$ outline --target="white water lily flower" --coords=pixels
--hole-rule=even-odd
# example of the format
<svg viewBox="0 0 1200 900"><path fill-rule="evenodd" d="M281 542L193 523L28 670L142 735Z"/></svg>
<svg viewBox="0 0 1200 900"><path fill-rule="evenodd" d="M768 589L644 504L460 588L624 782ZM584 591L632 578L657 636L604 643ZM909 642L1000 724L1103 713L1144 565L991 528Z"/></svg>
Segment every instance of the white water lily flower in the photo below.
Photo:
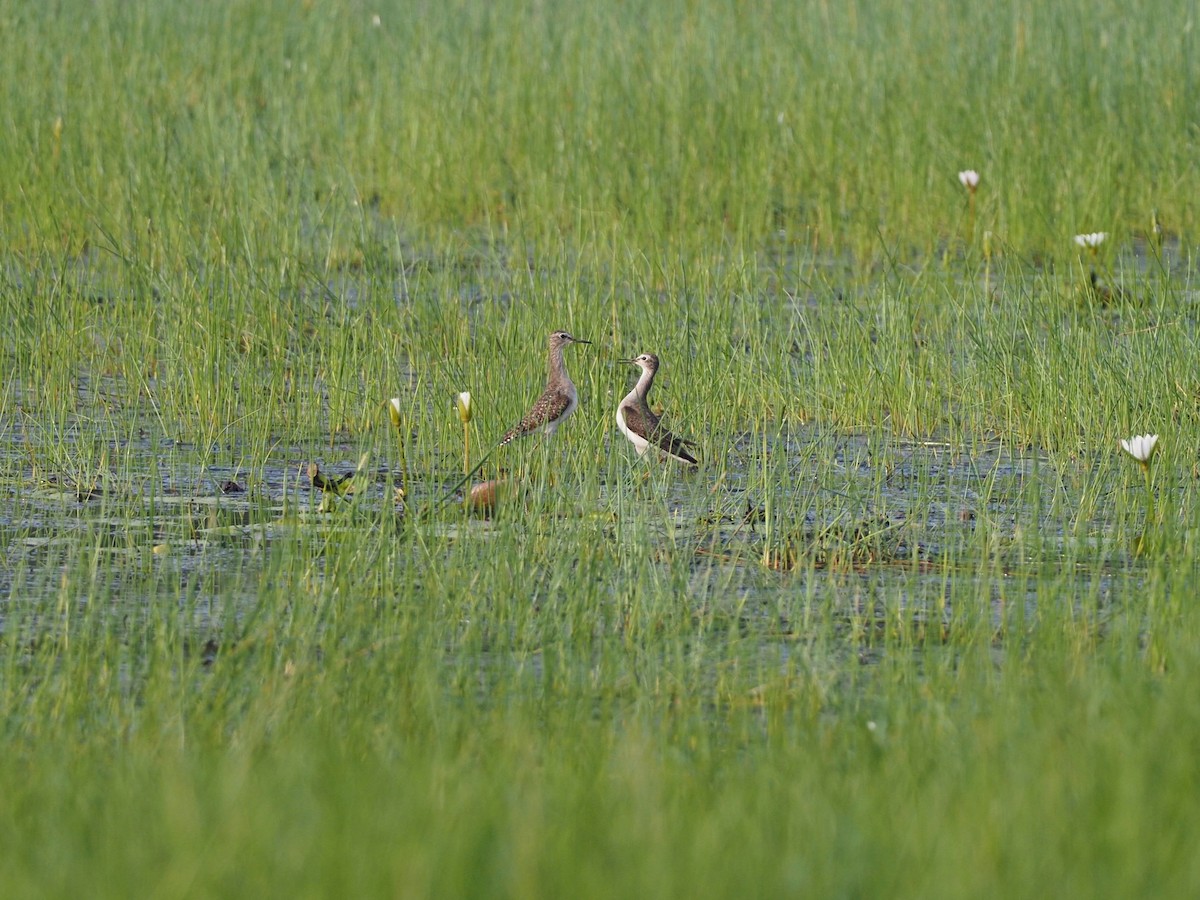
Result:
<svg viewBox="0 0 1200 900"><path fill-rule="evenodd" d="M1078 246L1094 250L1100 246L1106 239L1108 233L1100 232L1079 234L1073 238Z"/></svg>
<svg viewBox="0 0 1200 900"><path fill-rule="evenodd" d="M394 426L398 428L401 423L401 399L397 397L390 400L388 406L389 416Z"/></svg>
<svg viewBox="0 0 1200 900"><path fill-rule="evenodd" d="M463 391L459 393L455 400L455 405L461 421L465 424L469 423L472 415L471 404L471 393Z"/></svg>
<svg viewBox="0 0 1200 900"><path fill-rule="evenodd" d="M1159 435L1143 434L1145 435L1136 435L1128 439L1121 439L1120 444L1127 453L1140 463L1144 464L1148 463L1155 449Z"/></svg>
<svg viewBox="0 0 1200 900"><path fill-rule="evenodd" d="M980 182L980 176L978 172L974 170L965 170L958 173L958 177L963 186L973 193Z"/></svg>

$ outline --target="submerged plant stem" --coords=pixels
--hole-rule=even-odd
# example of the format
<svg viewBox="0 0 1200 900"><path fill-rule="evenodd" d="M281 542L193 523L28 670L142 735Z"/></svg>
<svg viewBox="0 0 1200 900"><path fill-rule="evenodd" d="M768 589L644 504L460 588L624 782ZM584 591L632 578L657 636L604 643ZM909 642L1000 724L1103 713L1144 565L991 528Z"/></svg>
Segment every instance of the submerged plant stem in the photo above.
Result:
<svg viewBox="0 0 1200 900"><path fill-rule="evenodd" d="M463 442L464 446L463 455L463 470L464 476L469 476L470 470L469 456L470 434L470 427L468 422L463 422Z"/></svg>
<svg viewBox="0 0 1200 900"><path fill-rule="evenodd" d="M1152 476L1150 464L1146 462L1141 464L1145 475L1146 491L1146 513L1142 536L1139 542L1139 552L1145 552L1152 529L1156 529L1156 515L1155 502L1152 484Z"/></svg>

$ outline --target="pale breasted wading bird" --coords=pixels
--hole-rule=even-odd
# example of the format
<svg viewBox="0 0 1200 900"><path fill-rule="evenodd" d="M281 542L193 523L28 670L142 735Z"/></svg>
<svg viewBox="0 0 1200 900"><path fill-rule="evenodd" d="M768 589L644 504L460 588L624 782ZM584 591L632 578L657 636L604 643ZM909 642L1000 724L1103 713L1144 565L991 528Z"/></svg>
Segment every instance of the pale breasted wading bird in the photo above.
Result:
<svg viewBox="0 0 1200 900"><path fill-rule="evenodd" d="M660 418L651 409L646 399L659 366L659 358L653 354L644 353L634 358L619 361L637 366L642 370L636 384L620 403L616 415L618 427L634 446L639 455L643 455L652 447L658 450L661 457L669 457L689 466L698 466L698 460L685 448L688 442L674 435L661 424Z"/></svg>

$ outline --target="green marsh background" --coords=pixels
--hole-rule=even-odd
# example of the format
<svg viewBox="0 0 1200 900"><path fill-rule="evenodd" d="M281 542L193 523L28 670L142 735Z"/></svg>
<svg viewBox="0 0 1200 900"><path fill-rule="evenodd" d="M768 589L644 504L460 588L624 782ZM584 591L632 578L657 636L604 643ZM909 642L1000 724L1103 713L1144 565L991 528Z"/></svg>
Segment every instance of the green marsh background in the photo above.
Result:
<svg viewBox="0 0 1200 900"><path fill-rule="evenodd" d="M0 861L6 896L507 895L1194 896L1200 879L1200 616L1196 608L1198 400L1195 241L1200 184L1200 73L1192 2L815 3L156 3L0 1L0 309L0 487ZM475 459L541 389L545 333L558 327L596 343L567 350L582 406L550 444L521 444L491 464L525 475L526 490L487 521L449 504L420 517L461 472L461 429L450 398L472 391ZM613 361L646 350L664 359L655 397L705 460L697 475L638 460L611 421L631 374ZM1142 476L1117 440L1143 430L1162 435L1152 471L1157 516L1146 522ZM333 474L359 470L359 490L323 512L303 470L312 461ZM968 167L983 175L972 206L956 174ZM1092 230L1109 234L1095 257L1072 240ZM405 414L399 436L384 408L397 395ZM392 497L407 468L408 513Z"/></svg>

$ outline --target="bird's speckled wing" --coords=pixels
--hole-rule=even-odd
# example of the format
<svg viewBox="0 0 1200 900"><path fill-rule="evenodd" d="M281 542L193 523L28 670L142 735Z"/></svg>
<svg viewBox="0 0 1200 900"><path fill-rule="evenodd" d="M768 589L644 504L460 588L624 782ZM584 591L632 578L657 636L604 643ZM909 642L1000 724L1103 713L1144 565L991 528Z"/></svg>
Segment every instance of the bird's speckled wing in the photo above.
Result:
<svg viewBox="0 0 1200 900"><path fill-rule="evenodd" d="M499 444L502 447L517 438L533 432L539 428L563 415L570 405L572 399L563 391L551 389L544 392L524 418L504 435Z"/></svg>

